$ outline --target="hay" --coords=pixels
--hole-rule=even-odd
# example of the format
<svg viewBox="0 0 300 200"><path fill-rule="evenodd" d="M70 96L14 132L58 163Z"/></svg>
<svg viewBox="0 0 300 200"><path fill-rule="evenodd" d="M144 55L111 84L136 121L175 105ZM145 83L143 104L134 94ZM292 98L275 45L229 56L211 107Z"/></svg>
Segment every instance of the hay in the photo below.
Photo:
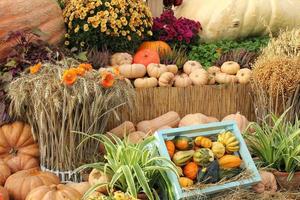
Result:
<svg viewBox="0 0 300 200"><path fill-rule="evenodd" d="M117 81L115 85L109 89L102 88L99 84L99 76L98 72L94 70L79 78L73 86L69 87L62 84L62 73L70 66L75 66L79 64L72 60L63 60L62 62L55 64L44 63L41 71L34 75L28 74L23 74L9 85L9 89L8 96L11 100L10 113L14 118L23 120L30 123L33 127L34 137L38 139L41 155L41 167L58 173L63 172L69 173L83 163L91 162L97 152L97 142L90 140L77 148L78 144L83 140L84 136L75 132L83 132L87 134L99 133L104 132L109 116L116 107L128 103L132 103L133 91L130 85L123 81Z"/></svg>

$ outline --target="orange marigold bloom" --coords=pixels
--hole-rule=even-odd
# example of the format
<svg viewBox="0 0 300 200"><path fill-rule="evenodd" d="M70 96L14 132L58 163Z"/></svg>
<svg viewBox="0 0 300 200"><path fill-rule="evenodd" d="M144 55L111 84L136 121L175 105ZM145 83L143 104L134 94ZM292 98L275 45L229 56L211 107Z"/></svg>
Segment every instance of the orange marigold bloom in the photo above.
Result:
<svg viewBox="0 0 300 200"><path fill-rule="evenodd" d="M108 72L108 73L103 74L102 78L101 85L106 88L112 87L115 81L115 79L113 75L113 74Z"/></svg>
<svg viewBox="0 0 300 200"><path fill-rule="evenodd" d="M77 67L85 69L87 71L89 71L93 69L92 65L87 63L83 63L81 64Z"/></svg>
<svg viewBox="0 0 300 200"><path fill-rule="evenodd" d="M120 75L120 72L119 67L113 67L113 73L118 76Z"/></svg>
<svg viewBox="0 0 300 200"><path fill-rule="evenodd" d="M74 69L77 75L82 76L84 76L85 72L86 72L84 68L80 67L78 67Z"/></svg>
<svg viewBox="0 0 300 200"><path fill-rule="evenodd" d="M29 70L30 68L30 73L33 74L35 74L41 69L42 65L43 64L39 63L35 65L30 67Z"/></svg>
<svg viewBox="0 0 300 200"><path fill-rule="evenodd" d="M63 77L63 81L66 85L70 86L74 84L77 79L77 74L75 69L74 71L74 67L73 69L65 70L62 79Z"/></svg>

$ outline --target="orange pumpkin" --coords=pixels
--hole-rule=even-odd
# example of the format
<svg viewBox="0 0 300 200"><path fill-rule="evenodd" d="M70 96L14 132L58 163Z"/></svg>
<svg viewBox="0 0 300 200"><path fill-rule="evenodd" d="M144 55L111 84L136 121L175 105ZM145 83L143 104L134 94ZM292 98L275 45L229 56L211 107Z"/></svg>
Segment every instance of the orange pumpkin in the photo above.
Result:
<svg viewBox="0 0 300 200"><path fill-rule="evenodd" d="M209 138L201 136L199 136L195 138L195 141L194 141L197 146L200 146L206 148L211 148L212 144L212 142Z"/></svg>
<svg viewBox="0 0 300 200"><path fill-rule="evenodd" d="M11 197L15 200L24 200L31 190L40 186L46 185L59 184L60 182L59 178L54 174L49 172L44 172L40 171L37 169L28 169L30 170L26 170L20 171L10 176L7 180L5 184L5 187L8 191Z"/></svg>
<svg viewBox="0 0 300 200"><path fill-rule="evenodd" d="M159 55L161 57L171 53L172 52L171 48L166 42L162 41L146 41L142 43L138 50L149 49L156 51Z"/></svg>
<svg viewBox="0 0 300 200"><path fill-rule="evenodd" d="M169 140L164 142L166 143L165 144L169 154L170 158L172 158L175 152L175 146L173 142Z"/></svg>
<svg viewBox="0 0 300 200"><path fill-rule="evenodd" d="M11 171L9 167L4 161L0 159L0 187L2 184L3 186L7 178L11 175Z"/></svg>
<svg viewBox="0 0 300 200"><path fill-rule="evenodd" d="M6 12L0 12L0 41L2 41L10 32L25 29L29 30L37 28L39 29L44 33L41 38L46 41L52 44L56 44L61 41L65 33L65 27L62 12L57 2L52 0L14 0L13 2L8 0L0 0L0 10ZM0 60L6 57L11 50L11 47L16 44L16 38L13 38L8 41L0 45Z"/></svg>
<svg viewBox="0 0 300 200"><path fill-rule="evenodd" d="M8 192L4 187L0 186L0 200L9 200L9 196Z"/></svg>
<svg viewBox="0 0 300 200"><path fill-rule="evenodd" d="M149 64L153 63L158 64L160 63L160 59L159 55L156 51L149 49L144 49L139 51L134 55L133 62L137 64L142 64L147 67Z"/></svg>
<svg viewBox="0 0 300 200"><path fill-rule="evenodd" d="M183 172L184 176L191 179L192 180L196 179L198 170L198 165L194 162L190 162L184 167Z"/></svg>
<svg viewBox="0 0 300 200"><path fill-rule="evenodd" d="M21 170L27 169L34 168L39 166L39 159L38 161L39 153L39 149L37 144L34 140L32 135L31 128L29 125L22 122L15 122L13 123L4 125L0 127L0 158L4 160L11 170L13 174L14 173Z"/></svg>

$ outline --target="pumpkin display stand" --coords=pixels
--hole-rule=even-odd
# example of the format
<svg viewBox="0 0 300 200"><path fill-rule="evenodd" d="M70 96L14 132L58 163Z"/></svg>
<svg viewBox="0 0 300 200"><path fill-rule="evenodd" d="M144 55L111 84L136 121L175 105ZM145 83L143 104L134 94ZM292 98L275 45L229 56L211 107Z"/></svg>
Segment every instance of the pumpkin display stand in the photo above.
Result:
<svg viewBox="0 0 300 200"><path fill-rule="evenodd" d="M124 107L120 108L120 114L118 119L112 118L109 120L108 125L109 130L117 126L126 120L135 123L145 120L149 120L168 112L169 110L176 111L182 117L191 113L202 113L208 116L214 116L220 120L229 114L239 112L246 116L249 121L255 121L255 114L252 102L251 93L251 86L248 84L245 85L241 84L234 84L230 85L213 85L193 86L185 88L173 87L162 87L150 88L136 89L135 106L131 109Z"/></svg>

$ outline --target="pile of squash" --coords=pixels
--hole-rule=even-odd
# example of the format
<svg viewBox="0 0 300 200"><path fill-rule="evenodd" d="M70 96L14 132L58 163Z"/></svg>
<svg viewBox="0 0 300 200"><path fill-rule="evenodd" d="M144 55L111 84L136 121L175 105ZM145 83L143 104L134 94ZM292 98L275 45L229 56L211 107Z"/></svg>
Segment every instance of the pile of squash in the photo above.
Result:
<svg viewBox="0 0 300 200"><path fill-rule="evenodd" d="M209 137L199 136L192 138L185 136L177 136L172 140L166 140L165 143L167 150L171 159L178 169L178 174L180 175L179 182L182 188L188 188L196 184L203 184L216 183L222 180L229 180L242 172L243 170L241 165L242 161L238 153L240 146L239 141L231 131L225 131L215 136Z"/></svg>

